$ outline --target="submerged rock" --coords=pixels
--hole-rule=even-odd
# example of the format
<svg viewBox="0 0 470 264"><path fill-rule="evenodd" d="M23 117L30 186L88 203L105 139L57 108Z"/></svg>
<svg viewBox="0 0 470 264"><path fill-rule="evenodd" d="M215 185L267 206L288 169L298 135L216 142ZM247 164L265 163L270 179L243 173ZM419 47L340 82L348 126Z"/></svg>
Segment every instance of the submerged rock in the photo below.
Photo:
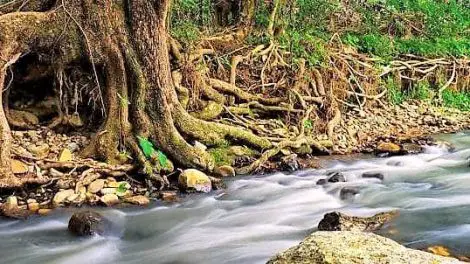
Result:
<svg viewBox="0 0 470 264"><path fill-rule="evenodd" d="M362 174L362 177L365 178L376 178L382 180L384 180L384 175L382 173L372 172L366 172Z"/></svg>
<svg viewBox="0 0 470 264"><path fill-rule="evenodd" d="M329 177L327 181L327 182L331 183L346 182L345 176L342 173L338 172L333 172L335 173L331 173L328 175Z"/></svg>
<svg viewBox="0 0 470 264"><path fill-rule="evenodd" d="M294 172L300 169L300 165L298 161L297 156L296 154L292 154L287 156L286 156L281 159L281 163L280 166L282 170L290 172Z"/></svg>
<svg viewBox="0 0 470 264"><path fill-rule="evenodd" d="M318 230L323 231L374 231L380 229L383 225L391 220L398 215L398 211L392 211L390 212L385 212L377 214L371 217L360 217L350 216L337 212L328 213L324 217L320 222L318 226Z"/></svg>
<svg viewBox="0 0 470 264"><path fill-rule="evenodd" d="M103 217L99 214L95 212L89 211L83 211L85 212L80 212L73 214L69 221L68 230L72 233L78 236L88 236L96 234L102 234L104 231L104 221Z"/></svg>
<svg viewBox="0 0 470 264"><path fill-rule="evenodd" d="M199 192L203 192L207 193L211 191L212 189L212 184L210 178L204 173L195 169L188 169L184 171L179 175L178 182L180 189L187 191L195 190Z"/></svg>
<svg viewBox="0 0 470 264"><path fill-rule="evenodd" d="M289 249L284 252L277 255L267 262L269 264L290 264L294 263L315 264L349 264L353 263L360 264L374 264L403 263L412 264L435 263L445 264L450 263L460 263L456 259L438 256L422 251L407 248L390 239L371 233L344 231L336 232L316 232L312 234L305 239L298 245Z"/></svg>
<svg viewBox="0 0 470 264"><path fill-rule="evenodd" d="M342 188L340 192L340 198L341 200L345 200L353 198L356 195L360 193L360 192L359 188L355 187L344 187L346 188Z"/></svg>

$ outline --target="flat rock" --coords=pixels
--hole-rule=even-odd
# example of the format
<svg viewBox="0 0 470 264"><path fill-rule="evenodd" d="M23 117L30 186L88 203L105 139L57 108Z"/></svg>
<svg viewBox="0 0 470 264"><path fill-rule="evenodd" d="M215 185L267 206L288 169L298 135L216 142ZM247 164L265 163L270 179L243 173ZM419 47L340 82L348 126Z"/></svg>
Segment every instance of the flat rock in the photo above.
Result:
<svg viewBox="0 0 470 264"><path fill-rule="evenodd" d="M126 198L125 199L124 201L133 204L143 206L148 205L150 202L149 198L146 198L148 197L141 195L137 195L139 196L134 196Z"/></svg>
<svg viewBox="0 0 470 264"><path fill-rule="evenodd" d="M117 190L117 188L104 188L100 190L100 193L104 195L109 194L116 194Z"/></svg>
<svg viewBox="0 0 470 264"><path fill-rule="evenodd" d="M322 231L311 234L298 245L289 249L284 252L277 255L267 262L269 264L291 264L295 263L310 264L386 264L395 263L399 264L404 263L410 264L437 263L443 264L456 263L461 263L456 259L438 256L422 251L407 248L390 239L371 233L348 231L327 232Z"/></svg>
<svg viewBox="0 0 470 264"><path fill-rule="evenodd" d="M385 212L377 214L371 217L363 217L349 216L342 213L336 212L325 214L324 218L320 222L318 226L318 230L323 231L375 231L381 228L385 224L391 220L398 215L398 211L393 211L389 212Z"/></svg>
<svg viewBox="0 0 470 264"><path fill-rule="evenodd" d="M109 206L109 207L120 203L118 196L115 194L106 194L100 198L100 201L107 206Z"/></svg>
<svg viewBox="0 0 470 264"><path fill-rule="evenodd" d="M93 193L93 194L97 193L102 189L103 189L105 184L105 180L103 179L97 179L88 185L88 192Z"/></svg>

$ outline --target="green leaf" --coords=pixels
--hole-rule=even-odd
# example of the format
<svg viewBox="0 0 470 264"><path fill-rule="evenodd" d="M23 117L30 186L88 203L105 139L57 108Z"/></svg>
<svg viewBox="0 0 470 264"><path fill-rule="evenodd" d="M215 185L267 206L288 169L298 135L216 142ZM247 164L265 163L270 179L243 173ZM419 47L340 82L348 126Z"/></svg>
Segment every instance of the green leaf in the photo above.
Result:
<svg viewBox="0 0 470 264"><path fill-rule="evenodd" d="M127 191L126 184L127 183L121 183L118 187L116 191L118 193L122 194L126 192Z"/></svg>
<svg viewBox="0 0 470 264"><path fill-rule="evenodd" d="M152 143L147 139L141 137L137 137L139 142L140 147L142 150L146 158L151 158L154 154L156 152Z"/></svg>
<svg viewBox="0 0 470 264"><path fill-rule="evenodd" d="M167 166L168 159L166 155L162 152L159 149L157 152L158 160L161 166L164 168Z"/></svg>

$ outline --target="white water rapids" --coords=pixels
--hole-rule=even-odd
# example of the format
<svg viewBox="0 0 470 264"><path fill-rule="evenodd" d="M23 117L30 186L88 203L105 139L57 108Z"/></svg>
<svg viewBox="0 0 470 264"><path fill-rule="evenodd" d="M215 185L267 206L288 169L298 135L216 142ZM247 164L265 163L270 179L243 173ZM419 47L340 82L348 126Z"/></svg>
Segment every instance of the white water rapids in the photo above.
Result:
<svg viewBox="0 0 470 264"><path fill-rule="evenodd" d="M167 206L157 202L147 209L138 208L126 209L99 209L104 215L114 222L108 235L89 238L75 238L67 233L67 221L75 209L58 210L48 217L34 217L24 221L0 220L0 263L86 263L255 263L265 263L272 255L297 244L308 234L314 230L325 213L337 210L353 215L371 215L375 213L399 208L401 215L380 233L411 247L420 248L430 245L444 244L457 254L470 255L470 244L467 239L470 234L470 134L460 133L444 138L457 145L457 150L451 153L437 147L428 147L425 154L381 159L374 158L344 162L338 161L328 162L327 169L304 171L289 175L278 173L273 175L238 178L228 182L226 190L206 195L192 195L178 204ZM348 181L320 186L315 183L333 171L341 171ZM338 194L343 187L359 187L360 193L352 198L341 200ZM384 174L384 180L365 178L360 177L365 172L376 172Z"/></svg>

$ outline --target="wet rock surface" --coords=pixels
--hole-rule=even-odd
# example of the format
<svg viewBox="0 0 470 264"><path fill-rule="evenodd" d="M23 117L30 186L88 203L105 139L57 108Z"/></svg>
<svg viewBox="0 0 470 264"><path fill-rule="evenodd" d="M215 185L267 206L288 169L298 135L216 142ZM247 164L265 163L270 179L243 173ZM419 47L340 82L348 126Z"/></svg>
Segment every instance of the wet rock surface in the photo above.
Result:
<svg viewBox="0 0 470 264"><path fill-rule="evenodd" d="M105 230L105 220L101 214L91 211L84 211L82 212L78 212L72 215L69 221L68 226L68 230L73 234L77 236L89 236L97 234L103 234Z"/></svg>
<svg viewBox="0 0 470 264"><path fill-rule="evenodd" d="M312 234L305 239L298 245L291 248L277 255L267 262L269 264L290 264L294 263L313 264L349 264L353 263L362 264L374 264L405 263L412 264L435 263L445 264L452 263L460 263L457 259L438 256L422 251L407 248L390 239L372 233L368 233L353 231L344 231L330 232L320 231Z"/></svg>
<svg viewBox="0 0 470 264"><path fill-rule="evenodd" d="M345 187L340 190L340 199L342 200L346 200L354 198L354 196L360 193L360 189L357 187Z"/></svg>
<svg viewBox="0 0 470 264"><path fill-rule="evenodd" d="M331 183L346 182L346 179L344 175L340 172L336 172L328 174L328 177L327 182Z"/></svg>
<svg viewBox="0 0 470 264"><path fill-rule="evenodd" d="M326 214L320 222L318 226L318 230L323 231L375 231L381 228L385 224L390 221L398 215L398 211L391 211L377 214L371 217L363 217L349 216L345 214L338 212L334 212Z"/></svg>
<svg viewBox="0 0 470 264"><path fill-rule="evenodd" d="M206 193L211 191L212 189L212 183L209 177L204 173L195 169L188 169L184 171L179 175L178 182L180 189L186 191L190 192L191 191L204 192Z"/></svg>
<svg viewBox="0 0 470 264"><path fill-rule="evenodd" d="M366 172L362 174L362 177L365 178L375 178L380 180L384 180L385 177L383 173L375 172Z"/></svg>

